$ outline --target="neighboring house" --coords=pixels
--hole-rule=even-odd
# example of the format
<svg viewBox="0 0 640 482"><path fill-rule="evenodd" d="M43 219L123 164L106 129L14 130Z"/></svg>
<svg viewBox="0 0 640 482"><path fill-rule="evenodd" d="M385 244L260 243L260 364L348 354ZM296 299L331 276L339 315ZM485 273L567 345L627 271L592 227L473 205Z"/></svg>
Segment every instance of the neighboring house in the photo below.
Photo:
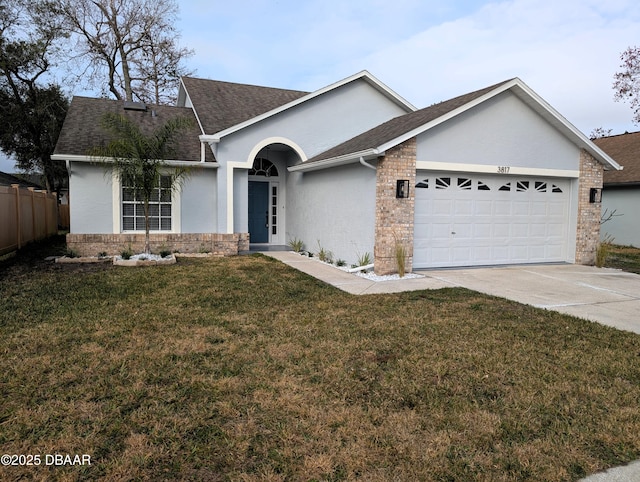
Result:
<svg viewBox="0 0 640 482"><path fill-rule="evenodd" d="M35 190L46 190L43 186L28 179L24 179L23 177L18 177L14 175L6 173L0 171L0 185L6 186L10 186L16 184L23 188L32 188Z"/></svg>
<svg viewBox="0 0 640 482"><path fill-rule="evenodd" d="M124 110L122 102L75 97L71 104L53 158L67 161L70 177L72 225L66 242L75 250L87 256L101 251L120 252L128 243L143 244L131 200L123 198L123 188L107 169L86 154L92 146L106 141L99 122L105 112L122 112L148 129L174 115L189 115L198 125L184 137L175 163L193 167L192 175L179 190L158 203L151 244L186 251L209 250L223 255L247 251L250 245L284 245L293 238L303 240L308 250L317 251L320 246L352 264L359 254L372 253L377 274L396 271L395 248L401 243L407 251L406 269L419 268L553 262L593 264L599 236L600 204L590 202L590 190L602 188L603 169L618 169L619 165L517 78L418 110L366 71L310 93L183 77L177 107L154 106L142 111Z"/></svg>
<svg viewBox="0 0 640 482"><path fill-rule="evenodd" d="M612 236L614 244L629 245L640 247L640 131L596 139L594 143L623 166L623 170L605 172L602 196L602 206L604 218L614 215L600 227L602 240Z"/></svg>

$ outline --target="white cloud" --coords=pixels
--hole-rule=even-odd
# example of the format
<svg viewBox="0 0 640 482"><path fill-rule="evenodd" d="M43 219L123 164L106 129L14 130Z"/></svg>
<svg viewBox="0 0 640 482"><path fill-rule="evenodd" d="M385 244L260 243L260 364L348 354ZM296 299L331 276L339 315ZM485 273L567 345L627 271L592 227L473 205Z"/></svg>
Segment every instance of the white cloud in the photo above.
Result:
<svg viewBox="0 0 640 482"><path fill-rule="evenodd" d="M640 5L634 0L528 0L435 2L420 0L355 0L348 2L333 0L311 0L304 2L289 0L241 0L215 5L208 2L191 2L183 7L183 44L196 49L195 66L202 77L304 90L317 89L364 69L369 70L410 102L421 107L513 77L518 76L587 135L595 127L613 128L615 132L634 130L628 106L613 102L612 78L619 65L619 55L627 47L640 42Z"/></svg>
<svg viewBox="0 0 640 482"><path fill-rule="evenodd" d="M365 60L370 69L415 104L423 106L518 76L579 128L588 134L593 127L630 128L631 113L627 107L613 102L612 77L618 66L619 53L634 42L640 20L639 8L634 4L618 2L617 8L626 7L618 18L602 12L599 5L581 1L546 2L523 0L488 4L475 14L436 26L377 52Z"/></svg>

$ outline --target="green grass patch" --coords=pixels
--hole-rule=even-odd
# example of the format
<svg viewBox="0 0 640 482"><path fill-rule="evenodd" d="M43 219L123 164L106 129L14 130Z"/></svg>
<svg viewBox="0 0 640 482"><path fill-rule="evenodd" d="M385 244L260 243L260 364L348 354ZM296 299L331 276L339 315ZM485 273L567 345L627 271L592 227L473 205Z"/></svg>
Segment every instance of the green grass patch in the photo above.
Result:
<svg viewBox="0 0 640 482"><path fill-rule="evenodd" d="M30 271L17 259L0 274L0 390L0 452L12 454L91 454L91 467L0 467L2 479L105 480L576 480L592 472L640 458L640 337L585 321L460 289L352 297L263 255L232 258L182 259L173 266L126 268L100 265L89 268L54 268L32 262Z"/></svg>
<svg viewBox="0 0 640 482"><path fill-rule="evenodd" d="M616 268L630 272L640 274L640 248L628 246L608 245L607 254L605 262L606 267Z"/></svg>

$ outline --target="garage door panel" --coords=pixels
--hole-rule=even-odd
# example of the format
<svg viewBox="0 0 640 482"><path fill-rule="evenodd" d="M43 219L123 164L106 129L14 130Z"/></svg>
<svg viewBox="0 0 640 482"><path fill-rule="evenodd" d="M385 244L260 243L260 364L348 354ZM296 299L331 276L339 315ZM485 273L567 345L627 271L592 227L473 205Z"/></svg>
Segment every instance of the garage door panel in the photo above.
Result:
<svg viewBox="0 0 640 482"><path fill-rule="evenodd" d="M508 176L441 174L419 172L418 178L430 187L416 189L414 240L414 264L415 268L557 261L564 261L567 257L569 229L569 205L570 181L562 179L517 178Z"/></svg>
<svg viewBox="0 0 640 482"><path fill-rule="evenodd" d="M532 216L546 216L548 213L548 204L545 202L532 202L530 211Z"/></svg>
<svg viewBox="0 0 640 482"><path fill-rule="evenodd" d="M491 240L492 236L492 227L491 223L477 223L473 224L473 239L482 239Z"/></svg>
<svg viewBox="0 0 640 482"><path fill-rule="evenodd" d="M545 224L535 223L537 224L531 224L530 227L530 236L537 238L545 238L547 234L547 225Z"/></svg>
<svg viewBox="0 0 640 482"><path fill-rule="evenodd" d="M453 203L453 200L433 200L432 213L434 215L444 215L448 217L451 215Z"/></svg>
<svg viewBox="0 0 640 482"><path fill-rule="evenodd" d="M526 242L526 239L529 235L529 224L523 223L513 223L511 226L511 231L510 235L513 241L516 242L522 241Z"/></svg>
<svg viewBox="0 0 640 482"><path fill-rule="evenodd" d="M474 208L474 213L473 211L474 216L489 216L489 217L493 215L493 210L494 202L490 200L480 200L475 203Z"/></svg>
<svg viewBox="0 0 640 482"><path fill-rule="evenodd" d="M511 214L517 216L526 216L530 214L530 203L527 201L512 201L512 209Z"/></svg>

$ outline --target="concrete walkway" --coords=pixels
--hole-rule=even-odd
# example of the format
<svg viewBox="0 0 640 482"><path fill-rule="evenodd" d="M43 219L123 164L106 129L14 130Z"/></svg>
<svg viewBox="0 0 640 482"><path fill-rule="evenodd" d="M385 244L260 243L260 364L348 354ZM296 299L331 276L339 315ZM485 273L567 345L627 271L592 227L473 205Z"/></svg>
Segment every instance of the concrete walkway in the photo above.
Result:
<svg viewBox="0 0 640 482"><path fill-rule="evenodd" d="M280 251L263 253L314 277L352 294L359 295L387 293L451 287L461 287L546 309L557 311L635 333L640 334L640 275L610 269L576 265L526 265L518 266L417 271L424 277L420 278L375 282L365 279L292 252ZM640 481L640 460L628 465L614 468L584 478L579 482L617 482Z"/></svg>

